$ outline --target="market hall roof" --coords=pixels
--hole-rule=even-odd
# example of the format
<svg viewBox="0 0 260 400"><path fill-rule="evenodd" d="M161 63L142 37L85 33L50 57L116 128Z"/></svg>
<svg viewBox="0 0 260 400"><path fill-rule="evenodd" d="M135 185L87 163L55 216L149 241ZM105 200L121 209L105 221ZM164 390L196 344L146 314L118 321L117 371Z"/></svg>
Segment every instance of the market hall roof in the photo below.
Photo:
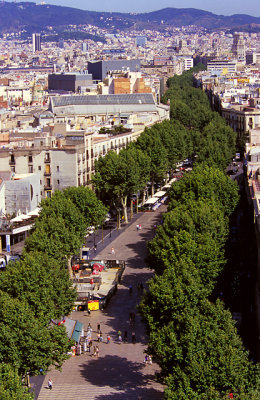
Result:
<svg viewBox="0 0 260 400"><path fill-rule="evenodd" d="M106 113L110 114L132 112L156 112L156 105L152 93L146 93L144 94L131 94L89 95L81 96L83 95L71 96L56 96L51 98L49 110L57 115L66 114L70 114L77 115Z"/></svg>

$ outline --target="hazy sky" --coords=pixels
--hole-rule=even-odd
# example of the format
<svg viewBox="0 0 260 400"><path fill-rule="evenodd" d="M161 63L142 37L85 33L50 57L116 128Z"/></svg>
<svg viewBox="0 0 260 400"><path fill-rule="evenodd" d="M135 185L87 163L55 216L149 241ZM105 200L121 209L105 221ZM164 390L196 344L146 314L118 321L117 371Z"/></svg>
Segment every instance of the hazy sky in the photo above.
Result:
<svg viewBox="0 0 260 400"><path fill-rule="evenodd" d="M235 14L248 14L256 17L260 16L260 0L158 0L94 0L46 0L46 3L56 5L61 5L88 10L97 11L107 11L130 12L147 12L161 9L166 7L185 8L195 8L210 11L216 14L230 15ZM33 1L40 4L40 1Z"/></svg>

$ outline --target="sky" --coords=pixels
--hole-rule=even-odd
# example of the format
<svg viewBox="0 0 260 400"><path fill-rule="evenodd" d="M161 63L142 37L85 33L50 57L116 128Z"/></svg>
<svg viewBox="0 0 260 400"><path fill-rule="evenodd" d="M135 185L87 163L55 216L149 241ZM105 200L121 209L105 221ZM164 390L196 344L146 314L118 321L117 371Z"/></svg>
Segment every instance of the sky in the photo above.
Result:
<svg viewBox="0 0 260 400"><path fill-rule="evenodd" d="M129 0L127 1L117 0L45 0L47 4L67 6L86 10L95 11L132 12L148 12L157 10L168 7L179 8L194 8L209 11L218 14L226 15L239 14L246 14L257 17L260 16L260 0L158 0ZM40 0L38 1L34 0L33 2L40 3Z"/></svg>

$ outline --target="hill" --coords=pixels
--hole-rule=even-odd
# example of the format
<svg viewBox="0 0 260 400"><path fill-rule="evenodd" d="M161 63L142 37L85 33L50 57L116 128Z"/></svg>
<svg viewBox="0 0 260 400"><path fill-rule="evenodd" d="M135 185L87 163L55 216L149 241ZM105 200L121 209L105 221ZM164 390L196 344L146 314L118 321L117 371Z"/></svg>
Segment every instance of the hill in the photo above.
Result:
<svg viewBox="0 0 260 400"><path fill-rule="evenodd" d="M29 31L39 31L48 26L57 27L61 26L90 24L99 27L110 29L129 29L134 26L136 28L164 28L168 26L174 26L178 27L183 26L194 25L208 29L230 29L234 27L239 28L245 26L249 29L260 26L260 18L242 14L229 16L217 15L206 11L190 8L183 9L172 8L168 8L148 13L137 14L98 12L81 10L69 7L56 6L46 4L36 5L35 3L25 2L16 3L2 2L0 6L1 19L0 20L0 32L16 32L25 29Z"/></svg>

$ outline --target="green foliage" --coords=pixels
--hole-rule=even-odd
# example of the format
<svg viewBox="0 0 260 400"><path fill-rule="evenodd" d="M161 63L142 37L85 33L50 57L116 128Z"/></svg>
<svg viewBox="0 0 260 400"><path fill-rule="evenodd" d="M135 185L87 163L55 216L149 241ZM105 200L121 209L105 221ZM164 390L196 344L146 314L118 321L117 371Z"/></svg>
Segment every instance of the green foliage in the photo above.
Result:
<svg viewBox="0 0 260 400"><path fill-rule="evenodd" d="M33 251L42 252L58 260L61 260L68 256L76 253L82 244L86 229L86 225L84 217L75 204L69 199L67 199L64 193L57 190L50 199L46 199L41 202L41 212L39 217L36 221L32 232L26 241L25 251L29 252Z"/></svg>
<svg viewBox="0 0 260 400"><path fill-rule="evenodd" d="M95 168L95 174L93 177L93 182L102 199L107 199L118 208L120 206L122 207L125 213L125 219L127 222L126 207L126 203L127 197L129 197L133 194L144 188L149 178L150 160L146 154L133 146L123 150L118 154L112 151L110 151L105 157L101 157L96 161Z"/></svg>
<svg viewBox="0 0 260 400"><path fill-rule="evenodd" d="M28 391L28 389L23 385L20 377L18 374L17 370L13 368L10 364L4 363L0 363L0 400L34 400L34 395Z"/></svg>
<svg viewBox="0 0 260 400"><path fill-rule="evenodd" d="M86 226L93 226L98 227L96 226L102 225L106 217L108 211L101 201L97 199L95 193L88 188L83 186L78 187L70 187L64 190L63 192L66 198L72 201L73 203L84 217Z"/></svg>
<svg viewBox="0 0 260 400"><path fill-rule="evenodd" d="M170 200L169 210L171 210L180 202L185 202L190 199L200 199L200 198L213 200L217 203L219 208L223 211L225 215L230 216L234 210L238 202L239 197L237 184L233 181L220 170L214 166L210 168L207 164L203 163L198 165L190 173L185 175L181 180L174 184L169 194Z"/></svg>
<svg viewBox="0 0 260 400"><path fill-rule="evenodd" d="M68 358L66 354L69 349L70 345L64 326L56 326L52 327L42 322L42 320L35 317L30 307L26 301L21 301L17 298L13 298L9 295L1 291L0 294L0 362L6 362L18 368L19 374L24 375L28 373L33 374L37 374L41 368L46 371L51 364L53 364L60 368L66 358Z"/></svg>
<svg viewBox="0 0 260 400"><path fill-rule="evenodd" d="M163 98L165 103L170 99L172 123L168 124L176 128L169 129L165 123L165 134L161 134L161 127L156 127L156 132L152 132L151 136L159 136L167 152L168 162L167 167L178 160L178 150L182 148L183 159L191 155L196 162L193 171L187 174L179 181L174 183L170 192L168 212L164 217L162 225L157 228L155 239L149 242L147 262L157 275L149 281L149 290L145 294L139 307L146 324L149 340L148 352L157 358L166 385L165 398L171 400L225 400L231 389L236 399L259 399L260 368L248 361L248 355L244 348L229 311L225 310L222 302L211 303L208 299L214 288L216 280L224 265L224 249L228 231L228 221L238 202L238 186L223 172L234 155L236 136L232 129L228 128L219 115L211 111L207 97L201 90L192 88L192 70L180 76L176 76L168 80L169 89ZM149 147L149 140L141 137L142 148ZM174 151L170 160L170 146L174 146ZM185 153L185 140L188 145Z"/></svg>
<svg viewBox="0 0 260 400"><path fill-rule="evenodd" d="M68 271L64 269L64 263L60 263L53 259L49 258L47 254L32 252L24 255L23 259L15 263L0 274L0 286L3 291L14 298L18 299L27 303L30 307L35 317L48 324L51 319L60 318L61 315L66 315L72 310L76 295L75 291L72 287L72 282L69 280Z"/></svg>

